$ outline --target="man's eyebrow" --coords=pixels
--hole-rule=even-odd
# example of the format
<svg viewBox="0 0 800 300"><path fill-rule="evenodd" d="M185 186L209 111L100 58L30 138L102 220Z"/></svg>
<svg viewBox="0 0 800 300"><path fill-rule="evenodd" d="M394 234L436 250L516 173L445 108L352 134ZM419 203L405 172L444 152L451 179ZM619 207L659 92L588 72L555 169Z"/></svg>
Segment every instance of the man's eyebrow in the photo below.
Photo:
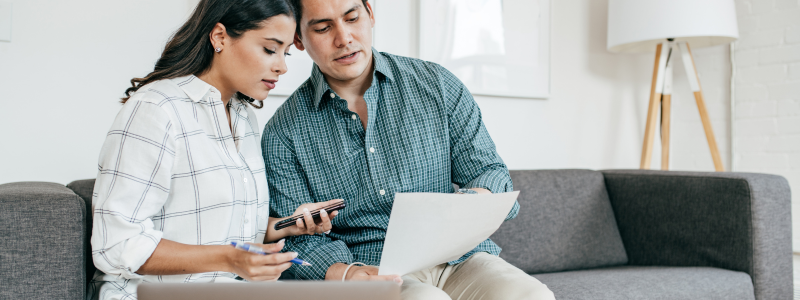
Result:
<svg viewBox="0 0 800 300"><path fill-rule="evenodd" d="M307 24L307 26L311 26L319 23L328 22L332 21L332 19L311 19ZM362 4L356 4L344 13L343 16L345 16L353 12L354 11L358 10L361 5Z"/></svg>
<svg viewBox="0 0 800 300"><path fill-rule="evenodd" d="M311 19L307 24L307 26L311 26L320 23L332 21L332 19Z"/></svg>
<svg viewBox="0 0 800 300"><path fill-rule="evenodd" d="M349 14L354 11L358 10L358 9L361 5L362 4L357 4L355 5L343 14L343 16L345 16Z"/></svg>

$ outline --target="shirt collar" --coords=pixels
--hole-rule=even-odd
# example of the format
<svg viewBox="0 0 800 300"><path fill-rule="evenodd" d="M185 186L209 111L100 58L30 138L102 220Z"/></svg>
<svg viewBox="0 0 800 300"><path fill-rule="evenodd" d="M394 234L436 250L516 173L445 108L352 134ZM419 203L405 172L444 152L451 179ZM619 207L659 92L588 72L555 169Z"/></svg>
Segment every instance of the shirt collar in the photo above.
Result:
<svg viewBox="0 0 800 300"><path fill-rule="evenodd" d="M213 87L209 84L196 77L195 75L190 75L186 76L172 79L187 95L190 99L196 102L201 100Z"/></svg>
<svg viewBox="0 0 800 300"><path fill-rule="evenodd" d="M330 87L324 77L316 63L313 64L312 73L310 79L314 86L313 92L314 100L314 107L318 108L321 101L326 94L331 91ZM380 74L390 81L394 81L393 73L387 61L387 58L373 47L372 52L373 61L374 65L373 80L375 80L376 74Z"/></svg>

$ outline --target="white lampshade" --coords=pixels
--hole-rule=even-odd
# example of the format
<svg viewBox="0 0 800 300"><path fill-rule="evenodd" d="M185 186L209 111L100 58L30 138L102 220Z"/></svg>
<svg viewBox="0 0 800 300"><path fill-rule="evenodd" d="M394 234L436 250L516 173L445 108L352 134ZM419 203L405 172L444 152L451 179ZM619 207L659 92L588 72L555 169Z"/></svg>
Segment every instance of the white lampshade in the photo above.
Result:
<svg viewBox="0 0 800 300"><path fill-rule="evenodd" d="M738 31L734 0L609 0L608 17L607 50L614 52L651 52L655 50L657 44L668 38L673 38L677 41L686 41L694 48L718 45L733 42L738 38Z"/></svg>

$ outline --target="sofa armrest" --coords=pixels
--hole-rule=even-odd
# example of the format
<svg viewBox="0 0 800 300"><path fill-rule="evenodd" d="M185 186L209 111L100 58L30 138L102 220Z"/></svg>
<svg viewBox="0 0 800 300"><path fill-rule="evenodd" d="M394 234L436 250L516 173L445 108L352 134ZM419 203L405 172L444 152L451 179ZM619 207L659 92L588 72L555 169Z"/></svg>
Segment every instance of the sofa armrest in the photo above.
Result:
<svg viewBox="0 0 800 300"><path fill-rule="evenodd" d="M93 278L97 269L96 268L93 263L91 251L92 251L90 240L91 240L93 215L92 206L93 191L95 179L86 179L84 180L77 180L70 183L65 186L70 189L84 200L86 213L85 224L84 246L86 281L87 286Z"/></svg>
<svg viewBox="0 0 800 300"><path fill-rule="evenodd" d="M33 182L19 182L0 185L0 247L0 281L3 287L0 291L0 299L84 299L86 285L84 263L85 208L83 200L66 187L55 183Z"/></svg>
<svg viewBox="0 0 800 300"><path fill-rule="evenodd" d="M709 266L745 272L752 277L756 299L791 299L793 294L792 269L791 200L788 182L781 176L747 173L715 173L630 170L608 170L603 172L608 192L623 241L631 265L692 266Z"/></svg>

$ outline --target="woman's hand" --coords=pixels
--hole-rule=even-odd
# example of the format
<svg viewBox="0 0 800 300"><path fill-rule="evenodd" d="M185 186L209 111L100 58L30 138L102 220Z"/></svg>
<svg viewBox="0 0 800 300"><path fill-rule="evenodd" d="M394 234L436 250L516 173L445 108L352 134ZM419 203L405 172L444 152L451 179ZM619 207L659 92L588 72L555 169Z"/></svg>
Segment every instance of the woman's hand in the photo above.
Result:
<svg viewBox="0 0 800 300"><path fill-rule="evenodd" d="M228 256L229 271L236 274L249 281L275 281L280 277L281 273L291 266L290 260L298 256L296 252L279 253L285 244L282 239L280 242L273 244L252 244L274 254L261 255L238 249L232 248Z"/></svg>
<svg viewBox="0 0 800 300"><path fill-rule="evenodd" d="M321 221L319 223L315 222L310 212L317 209L335 204L344 200L341 199L335 199L329 201L317 203L309 203L299 206L296 210L293 215L303 214L304 218L297 220L295 226L293 226L283 229L289 231L287 235L291 236L294 235L302 235L304 234L311 235L330 231L332 227L331 220L338 214L338 210L329 214L324 209L320 211L320 217Z"/></svg>

